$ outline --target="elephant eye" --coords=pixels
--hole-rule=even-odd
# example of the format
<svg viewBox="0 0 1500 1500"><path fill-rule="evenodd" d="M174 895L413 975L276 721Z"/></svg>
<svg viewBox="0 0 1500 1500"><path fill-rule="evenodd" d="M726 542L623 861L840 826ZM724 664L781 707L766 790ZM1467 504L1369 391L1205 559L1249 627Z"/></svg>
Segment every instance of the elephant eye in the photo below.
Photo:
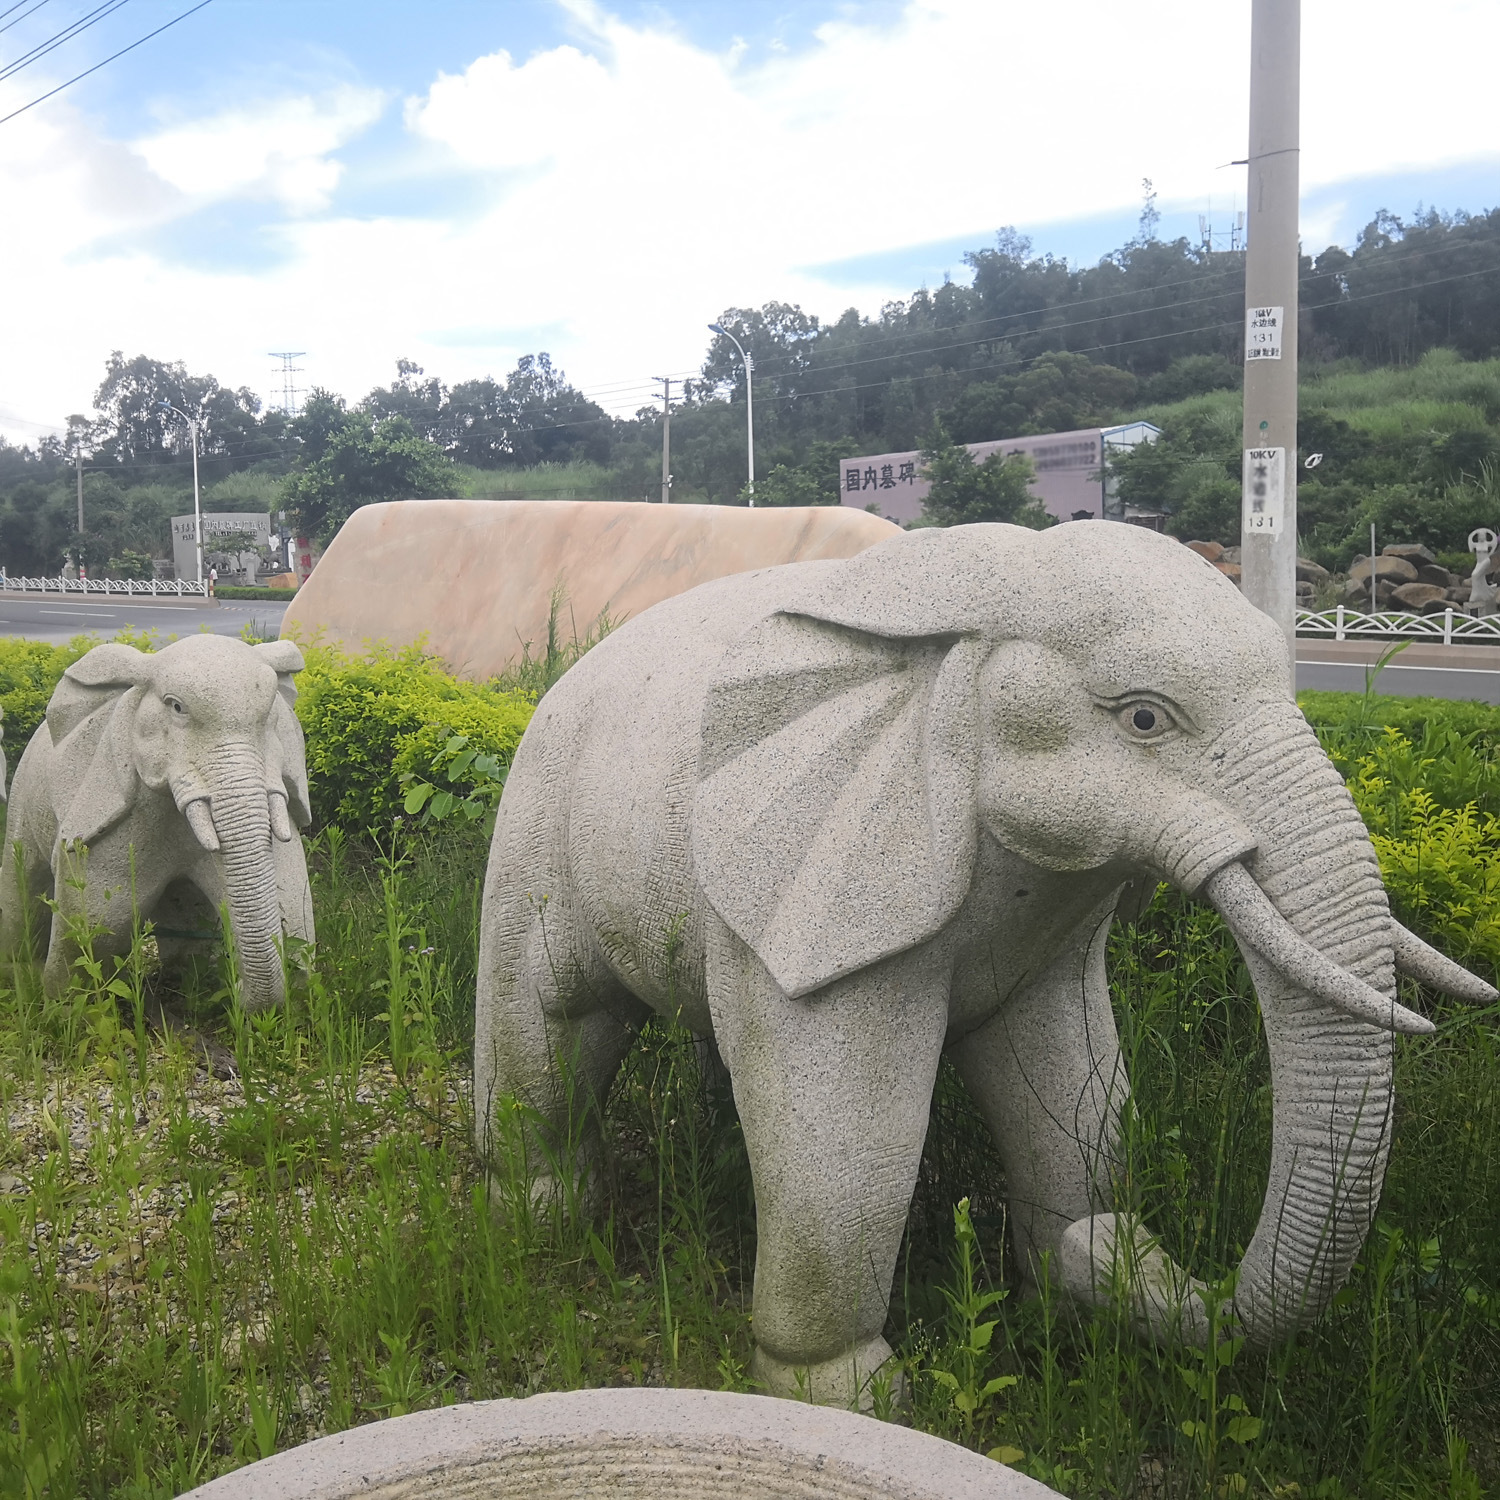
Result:
<svg viewBox="0 0 1500 1500"><path fill-rule="evenodd" d="M1149 741L1158 739L1177 727L1170 713L1159 704L1137 700L1125 704L1117 710L1117 720L1130 738L1139 741Z"/></svg>
<svg viewBox="0 0 1500 1500"><path fill-rule="evenodd" d="M163 701L175 714L184 715L185 711L183 704L176 697L164 696Z"/></svg>

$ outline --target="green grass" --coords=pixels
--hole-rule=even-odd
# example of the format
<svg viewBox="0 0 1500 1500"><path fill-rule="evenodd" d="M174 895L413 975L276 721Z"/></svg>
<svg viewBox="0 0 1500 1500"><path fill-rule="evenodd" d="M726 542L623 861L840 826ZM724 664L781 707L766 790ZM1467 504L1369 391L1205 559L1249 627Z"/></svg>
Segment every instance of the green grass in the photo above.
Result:
<svg viewBox="0 0 1500 1500"><path fill-rule="evenodd" d="M527 1209L522 1114L503 1111L496 1157L481 1163L472 1149L469 1057L480 878L486 850L479 825L446 826L384 853L327 832L312 847L320 945L283 1013L241 1021L227 1003L234 976L219 967L173 984L153 972L150 938L114 979L81 964L67 996L47 1001L24 966L0 1003L0 1494L163 1496L310 1436L439 1402L588 1386L658 1383L747 1390L754 1221L748 1167L728 1091L679 1032L653 1026L635 1047L609 1100L599 1212L569 1217ZM1074 1496L1475 1497L1500 1479L1500 1073L1493 1012L1464 1011L1415 992L1404 997L1440 1020L1436 1036L1398 1043L1399 1110L1383 1207L1361 1264L1325 1321L1281 1348L1259 1353L1224 1338L1211 1359L1141 1340L1122 1315L1022 1292L1006 1257L1003 1188L988 1141L955 1075L942 1072L887 1332L908 1366L913 1424L994 1453ZM1252 991L1236 950L1213 913L1161 891L1140 921L1111 938L1114 1001L1135 1090L1124 1128L1125 1191L1175 1255L1207 1279L1229 1273L1260 1209L1269 1140L1268 1066ZM1415 777L1444 810L1491 807L1500 712L1403 700L1405 753L1380 728L1385 700L1322 694L1307 707L1348 774L1385 752L1361 806L1396 839L1417 840L1402 779ZM151 1023L156 999L171 996L236 1055L238 1079L206 1076L187 1038ZM1488 827L1478 853L1492 859L1500 842Z"/></svg>

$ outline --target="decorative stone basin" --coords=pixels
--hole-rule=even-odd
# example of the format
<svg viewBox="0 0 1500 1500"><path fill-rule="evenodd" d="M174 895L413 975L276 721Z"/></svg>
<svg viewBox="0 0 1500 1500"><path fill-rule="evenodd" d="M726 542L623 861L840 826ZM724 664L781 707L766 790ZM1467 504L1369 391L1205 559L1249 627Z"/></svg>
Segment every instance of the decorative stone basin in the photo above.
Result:
<svg viewBox="0 0 1500 1500"><path fill-rule="evenodd" d="M638 1497L642 1500L706 1500L706 1496L808 1500L1044 1500L1057 1492L1003 1465L938 1438L847 1412L760 1396L667 1389L608 1390L549 1394L440 1408L355 1428L274 1456L191 1491L192 1500L400 1500L421 1495L422 1500L562 1500L566 1497Z"/></svg>

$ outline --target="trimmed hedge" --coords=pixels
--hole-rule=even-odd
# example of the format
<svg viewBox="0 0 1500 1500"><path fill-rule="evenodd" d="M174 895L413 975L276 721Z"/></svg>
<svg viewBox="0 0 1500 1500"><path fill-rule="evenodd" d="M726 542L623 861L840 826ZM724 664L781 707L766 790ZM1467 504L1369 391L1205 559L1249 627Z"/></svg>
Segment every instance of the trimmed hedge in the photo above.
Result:
<svg viewBox="0 0 1500 1500"><path fill-rule="evenodd" d="M297 589L247 587L218 585L215 589L215 597L221 599L246 600L272 602L288 602L296 596Z"/></svg>
<svg viewBox="0 0 1500 1500"><path fill-rule="evenodd" d="M0 637L0 706L4 712L3 736L8 775L12 774L26 745L43 718L54 687L66 669L100 641L96 637L80 635L65 645L54 645L15 636Z"/></svg>
<svg viewBox="0 0 1500 1500"><path fill-rule="evenodd" d="M444 754L449 737L463 734L476 752L495 756L507 765L536 707L532 695L456 679L414 645L398 651L379 645L364 656L352 657L326 646L303 646L307 667L298 677L297 713L305 732L315 825L337 824L349 832L386 831L404 812L403 773L429 778L450 758ZM470 789L459 781L452 789L461 796Z"/></svg>

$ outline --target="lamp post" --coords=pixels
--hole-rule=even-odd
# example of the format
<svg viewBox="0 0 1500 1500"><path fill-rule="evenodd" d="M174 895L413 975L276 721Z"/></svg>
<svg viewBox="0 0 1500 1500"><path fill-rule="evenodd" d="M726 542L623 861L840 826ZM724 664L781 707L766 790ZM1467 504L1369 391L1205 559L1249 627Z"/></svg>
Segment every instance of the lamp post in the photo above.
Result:
<svg viewBox="0 0 1500 1500"><path fill-rule="evenodd" d="M753 394L752 390L753 358L744 349L736 338L721 325L716 323L708 325L711 330L729 339L739 353L745 369L747 394L747 469L748 477L747 488L749 506L754 507L754 478L755 474L753 436Z"/></svg>
<svg viewBox="0 0 1500 1500"><path fill-rule="evenodd" d="M192 443L193 459L195 534L197 580L201 585L203 581L203 546L198 458L198 436L199 424L197 419L188 416L169 402L162 400L160 406L180 417L188 426Z"/></svg>

